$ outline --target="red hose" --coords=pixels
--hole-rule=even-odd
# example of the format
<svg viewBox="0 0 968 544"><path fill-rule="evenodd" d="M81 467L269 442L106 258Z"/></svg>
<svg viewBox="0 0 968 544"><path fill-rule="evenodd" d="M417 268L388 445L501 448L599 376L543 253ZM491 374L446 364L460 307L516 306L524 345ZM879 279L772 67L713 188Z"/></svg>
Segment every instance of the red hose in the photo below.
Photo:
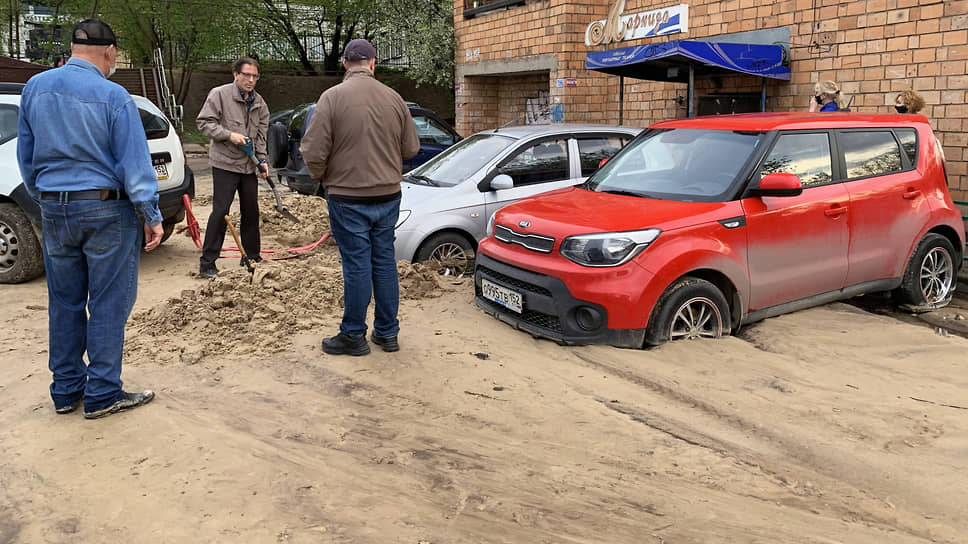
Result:
<svg viewBox="0 0 968 544"><path fill-rule="evenodd" d="M261 254L271 254L280 253L285 255L274 257L267 257L266 260L282 260L294 258L309 253L319 245L330 237L332 233L325 233L320 239L310 244L293 248L281 249L265 249L261 250ZM180 233L187 230L187 235L190 236L198 249L202 248L199 225L193 213L191 205L191 199L186 193L183 197L186 213L186 226L180 228L175 232ZM221 248L221 252L238 252L240 248L233 246ZM234 255L222 255L222 257L241 257L241 253Z"/></svg>
<svg viewBox="0 0 968 544"><path fill-rule="evenodd" d="M179 228L175 233L180 233L187 230L187 235L191 238L198 249L202 248L199 225L193 213L191 205L191 198L185 193L182 198L185 208L186 226Z"/></svg>
<svg viewBox="0 0 968 544"><path fill-rule="evenodd" d="M272 257L266 257L265 260L282 260L294 258L308 253L315 249L320 244L329 238L332 234L327 232L318 240L310 244L293 248L281 249L262 249L261 254L269 254L282 253L286 255ZM238 252L239 248L235 246L221 248L221 252ZM241 257L241 254L220 255L224 258L237 257Z"/></svg>

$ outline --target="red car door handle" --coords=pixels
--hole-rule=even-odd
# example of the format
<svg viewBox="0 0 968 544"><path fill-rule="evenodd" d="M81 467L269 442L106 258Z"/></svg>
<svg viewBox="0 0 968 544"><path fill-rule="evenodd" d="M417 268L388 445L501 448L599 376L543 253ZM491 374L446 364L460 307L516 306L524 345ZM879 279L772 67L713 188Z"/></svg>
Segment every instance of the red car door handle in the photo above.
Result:
<svg viewBox="0 0 968 544"><path fill-rule="evenodd" d="M913 189L907 191L903 194L903 198L908 200L913 199L919 196L923 193L919 190Z"/></svg>
<svg viewBox="0 0 968 544"><path fill-rule="evenodd" d="M836 206L828 209L824 211L824 214L829 217L833 217L841 215L847 212L847 207L840 206Z"/></svg>

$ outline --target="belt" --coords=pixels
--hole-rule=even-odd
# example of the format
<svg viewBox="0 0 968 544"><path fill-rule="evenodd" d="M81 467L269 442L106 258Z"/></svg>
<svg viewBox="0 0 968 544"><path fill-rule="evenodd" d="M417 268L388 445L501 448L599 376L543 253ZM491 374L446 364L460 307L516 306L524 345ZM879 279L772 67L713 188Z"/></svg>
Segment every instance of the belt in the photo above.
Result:
<svg viewBox="0 0 968 544"><path fill-rule="evenodd" d="M126 200L129 198L123 190L105 189L95 189L91 190L54 192L40 192L40 200L55 200L65 202L80 200Z"/></svg>

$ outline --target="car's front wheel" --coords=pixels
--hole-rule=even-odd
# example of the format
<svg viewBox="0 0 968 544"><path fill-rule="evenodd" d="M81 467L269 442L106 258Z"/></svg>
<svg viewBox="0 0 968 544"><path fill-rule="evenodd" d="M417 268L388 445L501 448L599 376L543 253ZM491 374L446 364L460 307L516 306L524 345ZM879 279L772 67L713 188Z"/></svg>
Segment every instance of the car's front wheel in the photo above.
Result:
<svg viewBox="0 0 968 544"><path fill-rule="evenodd" d="M687 276L676 281L661 295L652 313L646 332L646 342L651 345L657 345L673 340L703 338L717 338L731 333L730 309L724 296L715 285L703 279Z"/></svg>
<svg viewBox="0 0 968 544"><path fill-rule="evenodd" d="M417 251L415 261L419 262L426 261L431 261L437 264L442 275L450 275L460 277L471 274L473 270L474 251L469 241L459 234L445 232L436 234L427 240Z"/></svg>
<svg viewBox="0 0 968 544"><path fill-rule="evenodd" d="M903 277L902 284L895 293L895 300L907 309L914 311L928 311L944 307L951 301L956 285L956 254L950 241L942 235L930 233L920 241L909 262Z"/></svg>
<svg viewBox="0 0 968 544"><path fill-rule="evenodd" d="M36 278L43 272L43 260L41 247L34 230L29 220L22 210L14 203L0 203L0 283L5 284L19 283Z"/></svg>

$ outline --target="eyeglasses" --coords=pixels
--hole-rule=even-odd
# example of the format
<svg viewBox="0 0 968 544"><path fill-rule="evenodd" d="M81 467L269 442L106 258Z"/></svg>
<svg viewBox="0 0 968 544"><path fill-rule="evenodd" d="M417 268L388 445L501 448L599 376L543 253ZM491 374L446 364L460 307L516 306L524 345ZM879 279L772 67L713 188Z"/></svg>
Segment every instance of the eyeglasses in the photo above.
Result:
<svg viewBox="0 0 968 544"><path fill-rule="evenodd" d="M243 72L238 74L245 79L259 80L260 76L259 74L245 73Z"/></svg>

